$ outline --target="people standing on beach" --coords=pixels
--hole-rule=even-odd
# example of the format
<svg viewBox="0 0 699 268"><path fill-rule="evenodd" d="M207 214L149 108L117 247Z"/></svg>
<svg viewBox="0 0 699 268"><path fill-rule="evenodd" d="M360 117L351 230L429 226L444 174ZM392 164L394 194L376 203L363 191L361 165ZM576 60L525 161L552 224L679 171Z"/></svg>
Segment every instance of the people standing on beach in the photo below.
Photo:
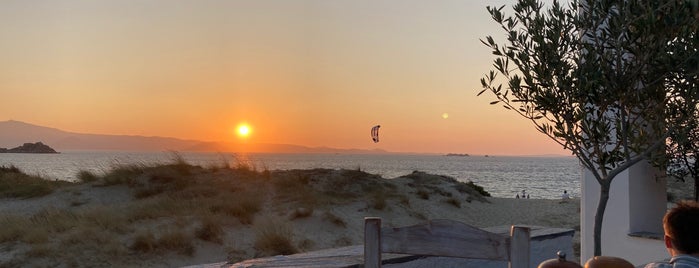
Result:
<svg viewBox="0 0 699 268"><path fill-rule="evenodd" d="M565 200L570 199L570 197L566 190L565 189L561 197L561 198Z"/></svg>
<svg viewBox="0 0 699 268"><path fill-rule="evenodd" d="M680 201L676 206L666 213L663 219L664 239L666 248L671 256L670 262L658 262L646 264L645 268L699 268L699 227L699 204L694 201Z"/></svg>

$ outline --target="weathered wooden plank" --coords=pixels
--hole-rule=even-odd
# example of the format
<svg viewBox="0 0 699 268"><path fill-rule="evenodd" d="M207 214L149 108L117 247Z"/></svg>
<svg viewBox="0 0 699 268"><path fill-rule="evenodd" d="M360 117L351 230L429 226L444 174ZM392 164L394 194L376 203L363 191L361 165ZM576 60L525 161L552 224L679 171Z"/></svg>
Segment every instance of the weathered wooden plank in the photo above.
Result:
<svg viewBox="0 0 699 268"><path fill-rule="evenodd" d="M382 236L381 231L381 218L375 217L365 217L364 252L364 263L366 268L377 268L381 267L381 252L382 254L381 246Z"/></svg>
<svg viewBox="0 0 699 268"><path fill-rule="evenodd" d="M315 268L313 267L322 268L336 268L359 267L358 263L362 262L355 256L325 256L326 257L300 258L291 258L267 259L256 261L249 261L222 267L237 268L246 268L250 267L263 268L271 268L286 267L290 268L297 267L299 268L304 267Z"/></svg>
<svg viewBox="0 0 699 268"><path fill-rule="evenodd" d="M510 259L509 268L528 268L530 260L530 228L526 227L518 226L512 226L510 234L511 239L510 250Z"/></svg>
<svg viewBox="0 0 699 268"><path fill-rule="evenodd" d="M291 267L319 267L336 268L359 267L363 261L363 246L349 246L347 247L327 249L316 251L285 256L283 255L248 260L234 264L227 264L219 267L245 268L254 267L262 268Z"/></svg>
<svg viewBox="0 0 699 268"><path fill-rule="evenodd" d="M383 252L454 257L499 260L508 260L508 248L507 237L485 231L475 227L457 221L447 220L432 220L424 224L398 228L382 228L381 233L381 248Z"/></svg>

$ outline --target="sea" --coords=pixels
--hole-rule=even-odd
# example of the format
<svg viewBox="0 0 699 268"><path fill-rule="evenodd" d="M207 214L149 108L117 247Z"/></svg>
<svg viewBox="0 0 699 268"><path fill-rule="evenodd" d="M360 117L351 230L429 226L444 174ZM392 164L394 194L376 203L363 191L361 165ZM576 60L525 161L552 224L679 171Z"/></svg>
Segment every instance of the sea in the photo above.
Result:
<svg viewBox="0 0 699 268"><path fill-rule="evenodd" d="M29 174L42 176L49 179L73 181L81 170L102 174L120 165L151 165L169 163L180 157L191 164L205 167L246 164L258 170L271 170L309 169L318 168L360 170L390 179L420 171L432 174L449 176L464 182L471 181L481 186L494 197L514 198L524 191L529 198L540 199L559 199L564 190L574 197L580 197L580 179L582 169L576 157L469 156L459 156L412 154L310 154L232 153L156 152L68 151L57 154L16 154L6 153L0 154L0 166L8 166L12 165Z"/></svg>

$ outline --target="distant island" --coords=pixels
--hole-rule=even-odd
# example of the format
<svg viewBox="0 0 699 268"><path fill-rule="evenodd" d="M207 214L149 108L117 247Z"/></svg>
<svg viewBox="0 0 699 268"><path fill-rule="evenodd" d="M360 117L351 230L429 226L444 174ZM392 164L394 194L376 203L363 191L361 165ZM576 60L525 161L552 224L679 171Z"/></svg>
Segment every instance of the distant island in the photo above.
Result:
<svg viewBox="0 0 699 268"><path fill-rule="evenodd" d="M454 156L465 157L470 156L469 154L465 153L461 154L457 153L449 153L445 155L448 156Z"/></svg>
<svg viewBox="0 0 699 268"><path fill-rule="evenodd" d="M240 152L263 153L332 153L355 154L386 154L390 152L377 148L369 149L337 148L323 147L310 147L302 145L261 143L247 143L189 140L167 137L127 135L113 135L80 133L65 131L58 129L31 124L19 121L10 120L8 121L0 121L0 148L4 147L9 148L28 141L41 141L60 151L124 151L137 152L148 151L159 152L168 151L191 152Z"/></svg>
<svg viewBox="0 0 699 268"><path fill-rule="evenodd" d="M2 148L0 148L0 153L38 153L43 154L52 153L54 154L59 152L56 151L47 145L46 145L41 142L38 142L34 143L25 143L21 146L10 149Z"/></svg>

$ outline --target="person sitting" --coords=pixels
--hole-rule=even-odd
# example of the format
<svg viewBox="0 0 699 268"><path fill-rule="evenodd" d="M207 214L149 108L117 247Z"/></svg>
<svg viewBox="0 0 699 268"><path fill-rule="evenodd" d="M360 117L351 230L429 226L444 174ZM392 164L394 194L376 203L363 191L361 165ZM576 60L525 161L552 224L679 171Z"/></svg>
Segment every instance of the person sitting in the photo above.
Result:
<svg viewBox="0 0 699 268"><path fill-rule="evenodd" d="M664 237L665 245L672 258L668 262L656 262L647 264L644 268L699 268L699 227L699 204L694 201L681 201L676 206L666 213L663 219Z"/></svg>

